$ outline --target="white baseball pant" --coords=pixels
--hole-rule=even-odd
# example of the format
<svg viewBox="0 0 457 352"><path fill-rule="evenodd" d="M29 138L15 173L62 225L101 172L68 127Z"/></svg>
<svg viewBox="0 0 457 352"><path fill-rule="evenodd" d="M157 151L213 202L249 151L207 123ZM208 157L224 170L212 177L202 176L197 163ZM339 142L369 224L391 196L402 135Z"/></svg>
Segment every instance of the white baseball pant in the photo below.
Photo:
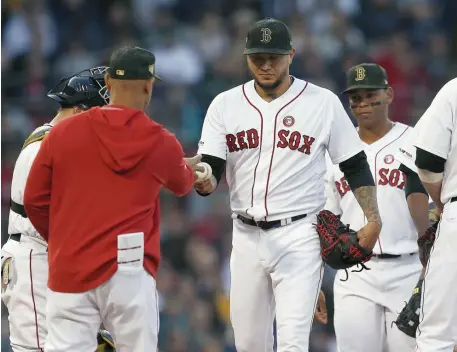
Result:
<svg viewBox="0 0 457 352"><path fill-rule="evenodd" d="M237 352L272 352L274 339L273 334L273 323L276 313L277 339L277 352L309 352L309 338L323 273L323 266L320 254L320 245L318 236L312 224L315 220L315 215L282 227L265 231L253 226L246 225L238 220L234 220L233 231L233 245L230 263L231 277L230 300L230 313Z"/></svg>
<svg viewBox="0 0 457 352"><path fill-rule="evenodd" d="M111 334L116 345L116 352L149 352L157 350L159 323L158 298L155 279L143 268L144 246L143 233L118 236L118 268L115 274L108 280L94 289L81 293L65 293L55 292L48 288L48 298L46 310L46 318L48 329L48 336L45 346L45 352L70 352L95 351L97 347L96 335L101 323ZM135 261L140 258L140 263Z"/></svg>
<svg viewBox="0 0 457 352"><path fill-rule="evenodd" d="M457 341L457 219L457 201L445 205L437 231L435 240L426 270L422 291L421 319L416 336L417 347L415 351L422 352L453 352Z"/></svg>
<svg viewBox="0 0 457 352"><path fill-rule="evenodd" d="M360 272L349 272L349 277L347 281L340 281L346 279L346 274L343 270L339 270L335 278L334 289L334 298L335 306L334 321L338 352L380 352L384 351L393 352L401 351L403 352L414 351L415 340L399 330L392 322L396 320L399 313L411 296L413 290L419 279L422 267L417 253L412 255L406 254L399 258L381 259L375 257L365 264L372 270L364 270Z"/></svg>
<svg viewBox="0 0 457 352"><path fill-rule="evenodd" d="M2 263L8 258L12 258L10 269L13 273L10 281L2 292L2 300L8 310L9 316L10 342L14 352L34 352L43 351L44 346L47 333L45 313L47 284L48 276L48 264L47 247L26 236L22 235L20 242L10 239L5 244L2 249Z"/></svg>

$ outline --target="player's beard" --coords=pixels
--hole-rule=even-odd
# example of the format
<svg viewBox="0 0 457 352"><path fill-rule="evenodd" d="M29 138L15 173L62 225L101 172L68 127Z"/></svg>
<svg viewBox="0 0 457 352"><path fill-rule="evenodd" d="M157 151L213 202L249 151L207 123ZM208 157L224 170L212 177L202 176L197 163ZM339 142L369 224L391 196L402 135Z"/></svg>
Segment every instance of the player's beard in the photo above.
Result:
<svg viewBox="0 0 457 352"><path fill-rule="evenodd" d="M273 91L283 83L285 79L289 77L287 70L284 70L284 71L277 80L271 83L265 84L267 83L262 83L253 75L256 85L257 85L261 88L266 92L271 92Z"/></svg>

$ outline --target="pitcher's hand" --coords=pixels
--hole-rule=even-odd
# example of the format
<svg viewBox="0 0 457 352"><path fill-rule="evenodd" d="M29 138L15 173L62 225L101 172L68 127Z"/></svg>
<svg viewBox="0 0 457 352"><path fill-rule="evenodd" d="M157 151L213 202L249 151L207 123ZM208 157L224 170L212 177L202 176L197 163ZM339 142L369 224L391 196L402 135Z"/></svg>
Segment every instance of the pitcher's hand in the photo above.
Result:
<svg viewBox="0 0 457 352"><path fill-rule="evenodd" d="M213 175L211 178L207 180L203 180L197 179L194 184L194 189L200 193L204 194L208 194L213 192L217 186L217 182Z"/></svg>

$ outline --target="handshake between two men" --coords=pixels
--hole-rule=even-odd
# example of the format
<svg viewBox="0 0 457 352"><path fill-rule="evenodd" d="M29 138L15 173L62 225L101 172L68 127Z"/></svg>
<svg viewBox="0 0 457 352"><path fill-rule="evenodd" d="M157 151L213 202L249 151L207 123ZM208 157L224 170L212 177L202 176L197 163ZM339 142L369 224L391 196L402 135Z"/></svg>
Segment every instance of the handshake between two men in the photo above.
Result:
<svg viewBox="0 0 457 352"><path fill-rule="evenodd" d="M217 181L213 175L211 166L207 163L201 161L202 156L197 154L193 157L189 158L184 158L188 165L193 169L195 178L194 187L197 192L204 194L208 194L214 191L217 185Z"/></svg>

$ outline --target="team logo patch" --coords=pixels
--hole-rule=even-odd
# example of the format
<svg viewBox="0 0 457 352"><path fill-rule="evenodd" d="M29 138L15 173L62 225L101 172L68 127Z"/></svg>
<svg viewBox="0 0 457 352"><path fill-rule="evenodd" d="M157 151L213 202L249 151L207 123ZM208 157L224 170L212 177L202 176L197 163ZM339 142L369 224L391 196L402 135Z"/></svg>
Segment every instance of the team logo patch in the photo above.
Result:
<svg viewBox="0 0 457 352"><path fill-rule="evenodd" d="M261 29L262 37L261 42L266 44L270 42L272 38L272 32L270 28L266 28L266 27Z"/></svg>
<svg viewBox="0 0 457 352"><path fill-rule="evenodd" d="M390 164L394 162L394 160L395 160L393 155L389 154L384 157L384 161L386 164Z"/></svg>
<svg viewBox="0 0 457 352"><path fill-rule="evenodd" d="M364 80L366 76L366 72L364 68L360 66L355 69L355 81L360 81Z"/></svg>
<svg viewBox="0 0 457 352"><path fill-rule="evenodd" d="M293 126L295 122L295 121L294 117L290 116L286 116L285 118L284 116L283 122L284 126L289 127Z"/></svg>

